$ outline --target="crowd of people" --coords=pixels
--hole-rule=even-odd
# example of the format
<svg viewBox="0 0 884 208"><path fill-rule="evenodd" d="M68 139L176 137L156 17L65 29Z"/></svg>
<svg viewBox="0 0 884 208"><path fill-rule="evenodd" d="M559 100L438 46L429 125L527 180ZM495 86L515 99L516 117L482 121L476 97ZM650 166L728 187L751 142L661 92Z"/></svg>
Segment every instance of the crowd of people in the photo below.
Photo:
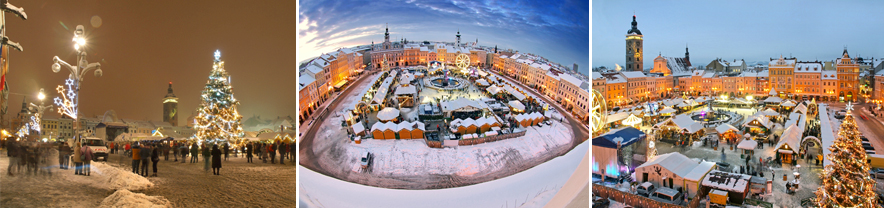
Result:
<svg viewBox="0 0 884 208"><path fill-rule="evenodd" d="M294 164L294 157L295 145L278 141L273 143L269 143L249 142L238 147L232 147L226 143L221 145L204 143L203 144L182 142L170 144L163 142L137 142L123 145L123 149L128 157L132 159L132 172L147 177L152 176L157 177L157 164L160 160L161 154L165 161L170 161L169 156L171 153L173 162L178 162L180 157L181 163L188 163L188 155L190 158L189 163L199 163L202 156L205 171L212 169L214 175L220 175L220 170L222 166L222 161L228 161L231 154L235 157L239 157L241 152L246 159L248 163L253 163L253 158L255 155L266 164L269 161L272 165L277 163L276 155L279 154L279 163L284 165L286 160ZM148 159L152 162L153 174L148 174ZM118 151L119 145L113 145L112 152Z"/></svg>
<svg viewBox="0 0 884 208"><path fill-rule="evenodd" d="M279 141L272 143L251 142L235 147L226 144L218 144L159 141L144 141L119 144L110 142L107 147L111 154L120 154L124 157L132 160L132 172L145 177L157 177L158 168L157 164L162 160L169 161L171 153L173 162L178 162L180 157L181 163L187 163L187 157L190 156L190 163L198 163L201 157L203 158L205 171L212 169L214 175L220 175L222 161L227 161L231 154L235 157L245 157L248 163L253 163L253 157L258 157L263 163L280 164L285 164L287 159L293 165L295 158L295 145ZM96 155L91 147L76 143L72 148L68 143L62 142L53 143L41 142L28 142L11 139L3 144L10 161L7 171L7 176L14 176L18 174L52 174L52 170L55 166L49 164L49 158L51 151L58 151L58 169L70 169L72 165L76 175L91 176L91 164ZM152 162L152 173L148 171Z"/></svg>

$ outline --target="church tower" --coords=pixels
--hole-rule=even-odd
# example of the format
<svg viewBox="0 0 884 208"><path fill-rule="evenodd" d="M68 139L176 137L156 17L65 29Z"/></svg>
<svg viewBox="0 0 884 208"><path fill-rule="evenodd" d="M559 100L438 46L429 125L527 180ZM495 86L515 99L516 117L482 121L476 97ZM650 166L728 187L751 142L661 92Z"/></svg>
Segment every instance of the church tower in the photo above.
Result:
<svg viewBox="0 0 884 208"><path fill-rule="evenodd" d="M386 26L385 36L385 40L382 44L383 50L387 50L392 48L392 45L390 41L390 35L388 26Z"/></svg>
<svg viewBox="0 0 884 208"><path fill-rule="evenodd" d="M627 32L626 39L626 65L625 69L628 71L643 71L643 53L642 49L643 35L637 27L636 17L634 14L632 24L631 22L632 28Z"/></svg>
<svg viewBox="0 0 884 208"><path fill-rule="evenodd" d="M169 82L168 92L164 99L163 104L163 121L169 123L173 126L177 126L178 122L177 110L178 98L173 94L172 83L173 82Z"/></svg>
<svg viewBox="0 0 884 208"><path fill-rule="evenodd" d="M461 36L459 30L458 31L456 37L456 46L460 46L461 42Z"/></svg>

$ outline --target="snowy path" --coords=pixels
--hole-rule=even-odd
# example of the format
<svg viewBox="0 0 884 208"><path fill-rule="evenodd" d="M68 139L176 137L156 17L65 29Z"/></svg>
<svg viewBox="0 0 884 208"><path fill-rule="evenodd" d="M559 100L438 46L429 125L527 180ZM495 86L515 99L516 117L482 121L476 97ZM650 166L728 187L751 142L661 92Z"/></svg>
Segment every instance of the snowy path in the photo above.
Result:
<svg viewBox="0 0 884 208"><path fill-rule="evenodd" d="M341 137L326 136L315 139L316 152L321 152L319 161L325 170L344 180L368 185L388 188L419 189L447 188L474 184L496 179L510 175L544 162L567 151L572 137L569 126L554 122L553 126L529 127L526 135L522 137L476 145L437 149L427 147L423 140L365 140L360 144L356 144L346 139L330 139ZM368 151L376 155L371 168L372 172L366 173L360 171L359 159L364 151ZM323 147L328 149L320 151Z"/></svg>
<svg viewBox="0 0 884 208"><path fill-rule="evenodd" d="M161 161L158 165L159 177L145 178L131 174L130 159L121 166L119 162L119 155L113 154L107 163L96 161L91 176L73 175L73 169L61 170L57 168L57 156L51 155L49 160L53 175L34 175L18 174L12 177L5 175L9 160L4 150L0 159L0 207L97 207L107 198L112 205L121 206L137 206L132 202L156 202L158 198L164 198L175 207L294 207L296 199L295 190L296 179L294 165L265 164L260 162L253 164L246 164L244 158L232 158L224 164L221 176L214 176L202 170L202 164L186 164ZM132 193L120 192L115 189L128 188Z"/></svg>
<svg viewBox="0 0 884 208"><path fill-rule="evenodd" d="M294 207L296 202L295 187L296 182L295 167L290 162L286 165L263 163L257 159L253 159L254 163L250 164L243 158L230 156L229 161L223 161L220 176L216 176L203 170L203 157L199 163L188 163L172 162L172 155L169 161L161 160L158 164L158 177L147 178L156 185L141 192L148 195L158 195L166 197L175 207ZM119 159L118 155L112 155L109 162L117 167ZM123 164L124 169L131 170L130 164Z"/></svg>
<svg viewBox="0 0 884 208"><path fill-rule="evenodd" d="M521 207L542 207L568 179L572 175L583 158L589 150L589 142L584 142L566 154L524 171L500 179L468 186L444 189L424 190L402 190L373 187L344 181L329 177L303 167L298 167L301 175L299 194L303 207Z"/></svg>
<svg viewBox="0 0 884 208"><path fill-rule="evenodd" d="M53 152L49 157L48 161L53 175L33 174L18 174L11 176L6 176L9 160L4 149L0 158L0 188L0 207L97 207L109 195L113 194L116 188L127 188L140 189L153 185L145 180L133 179L117 170L108 167L101 162L95 162L90 176L74 175L73 168L66 170L58 169L57 153ZM108 183L112 180L116 183Z"/></svg>

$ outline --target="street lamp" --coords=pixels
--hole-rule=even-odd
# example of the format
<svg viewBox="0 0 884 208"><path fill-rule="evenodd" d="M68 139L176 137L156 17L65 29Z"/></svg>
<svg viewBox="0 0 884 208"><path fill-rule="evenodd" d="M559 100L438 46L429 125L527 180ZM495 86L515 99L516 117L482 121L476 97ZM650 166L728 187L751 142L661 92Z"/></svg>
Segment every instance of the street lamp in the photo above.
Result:
<svg viewBox="0 0 884 208"><path fill-rule="evenodd" d="M34 112L35 112L34 118L32 122L33 122L34 130L38 131L38 138L42 138L42 118L44 114L44 110L49 108L52 106L48 105L42 105L44 104L43 100L45 99L45 95L44 90L45 89L41 88L37 96L40 101L40 105L34 104L36 103L32 103L28 104L30 105L29 111Z"/></svg>
<svg viewBox="0 0 884 208"><path fill-rule="evenodd" d="M57 105L59 105L59 113L65 114L74 119L73 129L75 133L75 136L79 138L79 121L78 117L79 97L75 95L79 94L80 84L83 80L86 73L89 71L94 69L94 75L97 77L101 77L103 73L100 67L100 63L88 63L85 59L87 54L85 51L86 41L84 32L85 30L83 25L77 25L72 42L74 42L74 47L77 52L77 66L73 66L62 60L57 56L53 57L52 71L55 73L61 72L61 66L65 66L70 72L68 80L66 83L71 90L66 98L70 97L72 101L64 102L58 102L62 100L58 98L55 99ZM59 86L60 92L64 89L60 86Z"/></svg>

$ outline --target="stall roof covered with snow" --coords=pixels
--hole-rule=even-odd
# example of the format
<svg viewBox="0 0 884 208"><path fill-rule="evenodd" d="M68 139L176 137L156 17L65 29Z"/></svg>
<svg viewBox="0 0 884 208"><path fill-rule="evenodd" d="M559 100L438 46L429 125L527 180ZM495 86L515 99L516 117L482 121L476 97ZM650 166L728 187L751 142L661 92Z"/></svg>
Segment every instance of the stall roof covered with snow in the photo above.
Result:
<svg viewBox="0 0 884 208"><path fill-rule="evenodd" d="M593 139L592 144L594 146L596 146L616 149L619 141L622 147L628 146L636 142L644 140L646 134L638 129L631 127L625 127L623 128L615 129L608 132Z"/></svg>
<svg viewBox="0 0 884 208"><path fill-rule="evenodd" d="M706 176L703 180L701 184L703 186L709 187L713 189L716 189L728 191L732 193L741 193L744 197L748 190L750 182L751 176L743 174L729 173L716 170L711 170Z"/></svg>

